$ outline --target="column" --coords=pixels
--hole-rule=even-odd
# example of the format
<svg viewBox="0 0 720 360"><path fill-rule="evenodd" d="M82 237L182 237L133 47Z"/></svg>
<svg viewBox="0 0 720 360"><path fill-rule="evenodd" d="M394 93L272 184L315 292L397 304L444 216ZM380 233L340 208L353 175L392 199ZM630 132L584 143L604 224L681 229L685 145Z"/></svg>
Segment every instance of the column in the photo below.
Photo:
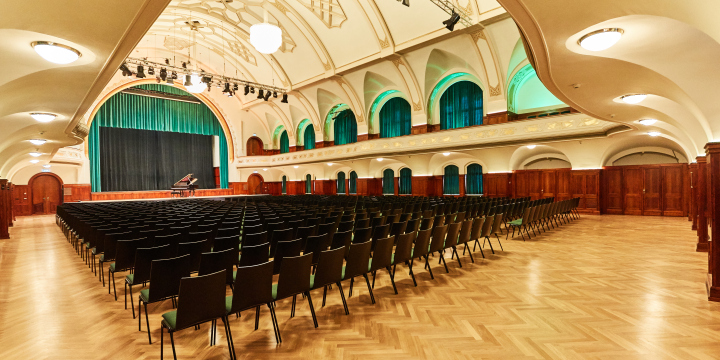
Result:
<svg viewBox="0 0 720 360"><path fill-rule="evenodd" d="M703 252L708 250L708 240L706 211L707 195L707 183L708 177L706 169L706 156L699 156L696 158L697 164L697 183L694 189L697 195L696 200L697 227L696 225L698 239L696 251Z"/></svg>
<svg viewBox="0 0 720 360"><path fill-rule="evenodd" d="M705 145L706 158L705 163L706 187L701 187L700 192L705 192L707 200L705 203L706 207L703 213L707 219L711 227L710 238L706 245L709 254L708 261L709 268L707 281L708 295L710 301L720 301L720 266L720 262L715 260L720 257L720 246L713 246L717 241L720 245L720 202L720 191L714 190L720 187L720 143L713 142ZM698 230L707 229L704 223L700 221L698 223Z"/></svg>
<svg viewBox="0 0 720 360"><path fill-rule="evenodd" d="M690 183L690 193L689 210L688 212L689 216L689 220L692 221L692 230L697 230L697 201L698 193L697 195L698 169L698 163L694 163L689 165L690 177L689 175Z"/></svg>
<svg viewBox="0 0 720 360"><path fill-rule="evenodd" d="M9 225L8 227L10 221L9 217L11 213L8 208L8 199L11 195L9 190L10 186L7 179L0 179L0 239L9 239Z"/></svg>

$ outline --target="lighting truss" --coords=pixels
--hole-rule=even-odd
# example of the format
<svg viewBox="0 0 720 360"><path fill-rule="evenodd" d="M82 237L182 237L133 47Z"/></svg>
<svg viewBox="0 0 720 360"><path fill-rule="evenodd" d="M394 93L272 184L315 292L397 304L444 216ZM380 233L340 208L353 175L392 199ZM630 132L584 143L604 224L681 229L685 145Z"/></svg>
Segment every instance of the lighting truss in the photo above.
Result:
<svg viewBox="0 0 720 360"><path fill-rule="evenodd" d="M132 72L134 66L137 74L137 66L143 66L146 70L150 67L161 69L166 69L170 77L169 71L177 72L179 78L183 75L189 75L196 74L202 79L209 79L209 81L202 81L209 87L213 85L219 85L227 83L237 84L239 86L248 86L260 90L264 90L268 92L286 94L287 90L283 88L273 86L244 80L222 75L214 74L200 69L196 70L192 70L182 67L170 65L163 63L154 62L146 59L128 57L124 62Z"/></svg>
<svg viewBox="0 0 720 360"><path fill-rule="evenodd" d="M460 22L467 27L469 27L472 25L470 21L470 15L463 9L459 7L455 7L455 5L449 0L429 0L443 10L450 16L452 15L453 11L459 15L460 15Z"/></svg>

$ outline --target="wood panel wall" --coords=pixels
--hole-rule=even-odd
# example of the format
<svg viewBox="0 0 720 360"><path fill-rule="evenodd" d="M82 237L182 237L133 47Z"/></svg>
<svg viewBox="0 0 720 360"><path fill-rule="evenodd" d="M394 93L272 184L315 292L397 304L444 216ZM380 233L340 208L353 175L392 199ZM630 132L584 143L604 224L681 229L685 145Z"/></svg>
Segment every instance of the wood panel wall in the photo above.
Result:
<svg viewBox="0 0 720 360"><path fill-rule="evenodd" d="M32 214L30 194L29 185L14 185L13 194L12 193L13 203L13 210L16 216L26 216Z"/></svg>
<svg viewBox="0 0 720 360"><path fill-rule="evenodd" d="M688 164L662 164L654 165L605 167L602 171L601 182L601 212L608 214L643 215L656 216L688 216L690 200L690 173Z"/></svg>
<svg viewBox="0 0 720 360"><path fill-rule="evenodd" d="M171 190L164 190L160 191L148 191L126 192L103 192L91 193L91 200L95 201L110 200L144 199L165 198L170 198ZM214 196L233 195L233 189L198 189L195 193L196 196Z"/></svg>

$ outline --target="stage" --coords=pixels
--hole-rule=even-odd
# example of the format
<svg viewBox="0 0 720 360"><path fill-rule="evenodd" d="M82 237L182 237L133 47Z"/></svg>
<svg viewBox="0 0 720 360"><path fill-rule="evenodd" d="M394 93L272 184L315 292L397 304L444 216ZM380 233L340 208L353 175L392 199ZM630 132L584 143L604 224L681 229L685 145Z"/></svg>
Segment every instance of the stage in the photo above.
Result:
<svg viewBox="0 0 720 360"><path fill-rule="evenodd" d="M157 191L130 191L108 192L97 192L91 193L91 201L80 201L86 203L108 202L131 201L166 200L210 199L236 199L245 197L270 196L265 194L251 195L238 195L234 194L233 189L199 189L195 191L195 196L187 197L171 197L171 190Z"/></svg>

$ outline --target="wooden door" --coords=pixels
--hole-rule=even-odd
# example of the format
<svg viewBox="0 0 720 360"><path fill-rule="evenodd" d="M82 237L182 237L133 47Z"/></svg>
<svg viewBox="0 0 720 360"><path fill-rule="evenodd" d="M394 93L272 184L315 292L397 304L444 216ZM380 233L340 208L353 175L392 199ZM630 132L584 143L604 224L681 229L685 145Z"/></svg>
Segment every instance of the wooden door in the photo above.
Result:
<svg viewBox="0 0 720 360"><path fill-rule="evenodd" d="M683 201L683 171L684 165L673 165L671 166L662 166L662 196L661 200L662 204L662 215L667 216L684 216Z"/></svg>
<svg viewBox="0 0 720 360"><path fill-rule="evenodd" d="M624 185L623 178L623 172L622 168L616 167L611 168L607 168L603 171L603 175L604 207L604 212L608 214L623 214L624 212L623 199L624 201L623 190Z"/></svg>
<svg viewBox="0 0 720 360"><path fill-rule="evenodd" d="M252 137L248 139L246 148L247 152L247 156L259 156L263 155L263 144L262 140L256 137Z"/></svg>
<svg viewBox="0 0 720 360"><path fill-rule="evenodd" d="M643 181L644 185L643 190L643 215L657 216L662 215L661 193L662 183L661 179L662 175L661 168L657 165L652 167L643 167Z"/></svg>
<svg viewBox="0 0 720 360"><path fill-rule="evenodd" d="M624 209L623 213L627 215L643 215L643 200L644 178L644 172L641 167L629 166L623 168L623 176Z"/></svg>
<svg viewBox="0 0 720 360"><path fill-rule="evenodd" d="M515 197L525 197L529 196L528 187L528 175L527 171L522 170L514 172L515 186Z"/></svg>
<svg viewBox="0 0 720 360"><path fill-rule="evenodd" d="M556 172L557 183L556 188L556 200L559 201L570 199L572 198L571 192L571 188L570 179L571 173L570 169L561 169Z"/></svg>
<svg viewBox="0 0 720 360"><path fill-rule="evenodd" d="M252 174L248 179L248 184L247 182L248 188L248 194L258 194L262 193L262 189L261 189L260 185L263 181L261 177L260 176L256 174Z"/></svg>
<svg viewBox="0 0 720 360"><path fill-rule="evenodd" d="M530 196L532 200L540 199L542 196L542 180L540 171L528 170L527 173L527 186L528 196Z"/></svg>
<svg viewBox="0 0 720 360"><path fill-rule="evenodd" d="M56 177L49 175L41 175L32 180L32 187L31 191L32 195L32 214L48 214L55 213L57 207L60 203L61 195L61 184Z"/></svg>
<svg viewBox="0 0 720 360"><path fill-rule="evenodd" d="M557 174L556 170L543 170L541 173L541 198L548 198L556 196Z"/></svg>

